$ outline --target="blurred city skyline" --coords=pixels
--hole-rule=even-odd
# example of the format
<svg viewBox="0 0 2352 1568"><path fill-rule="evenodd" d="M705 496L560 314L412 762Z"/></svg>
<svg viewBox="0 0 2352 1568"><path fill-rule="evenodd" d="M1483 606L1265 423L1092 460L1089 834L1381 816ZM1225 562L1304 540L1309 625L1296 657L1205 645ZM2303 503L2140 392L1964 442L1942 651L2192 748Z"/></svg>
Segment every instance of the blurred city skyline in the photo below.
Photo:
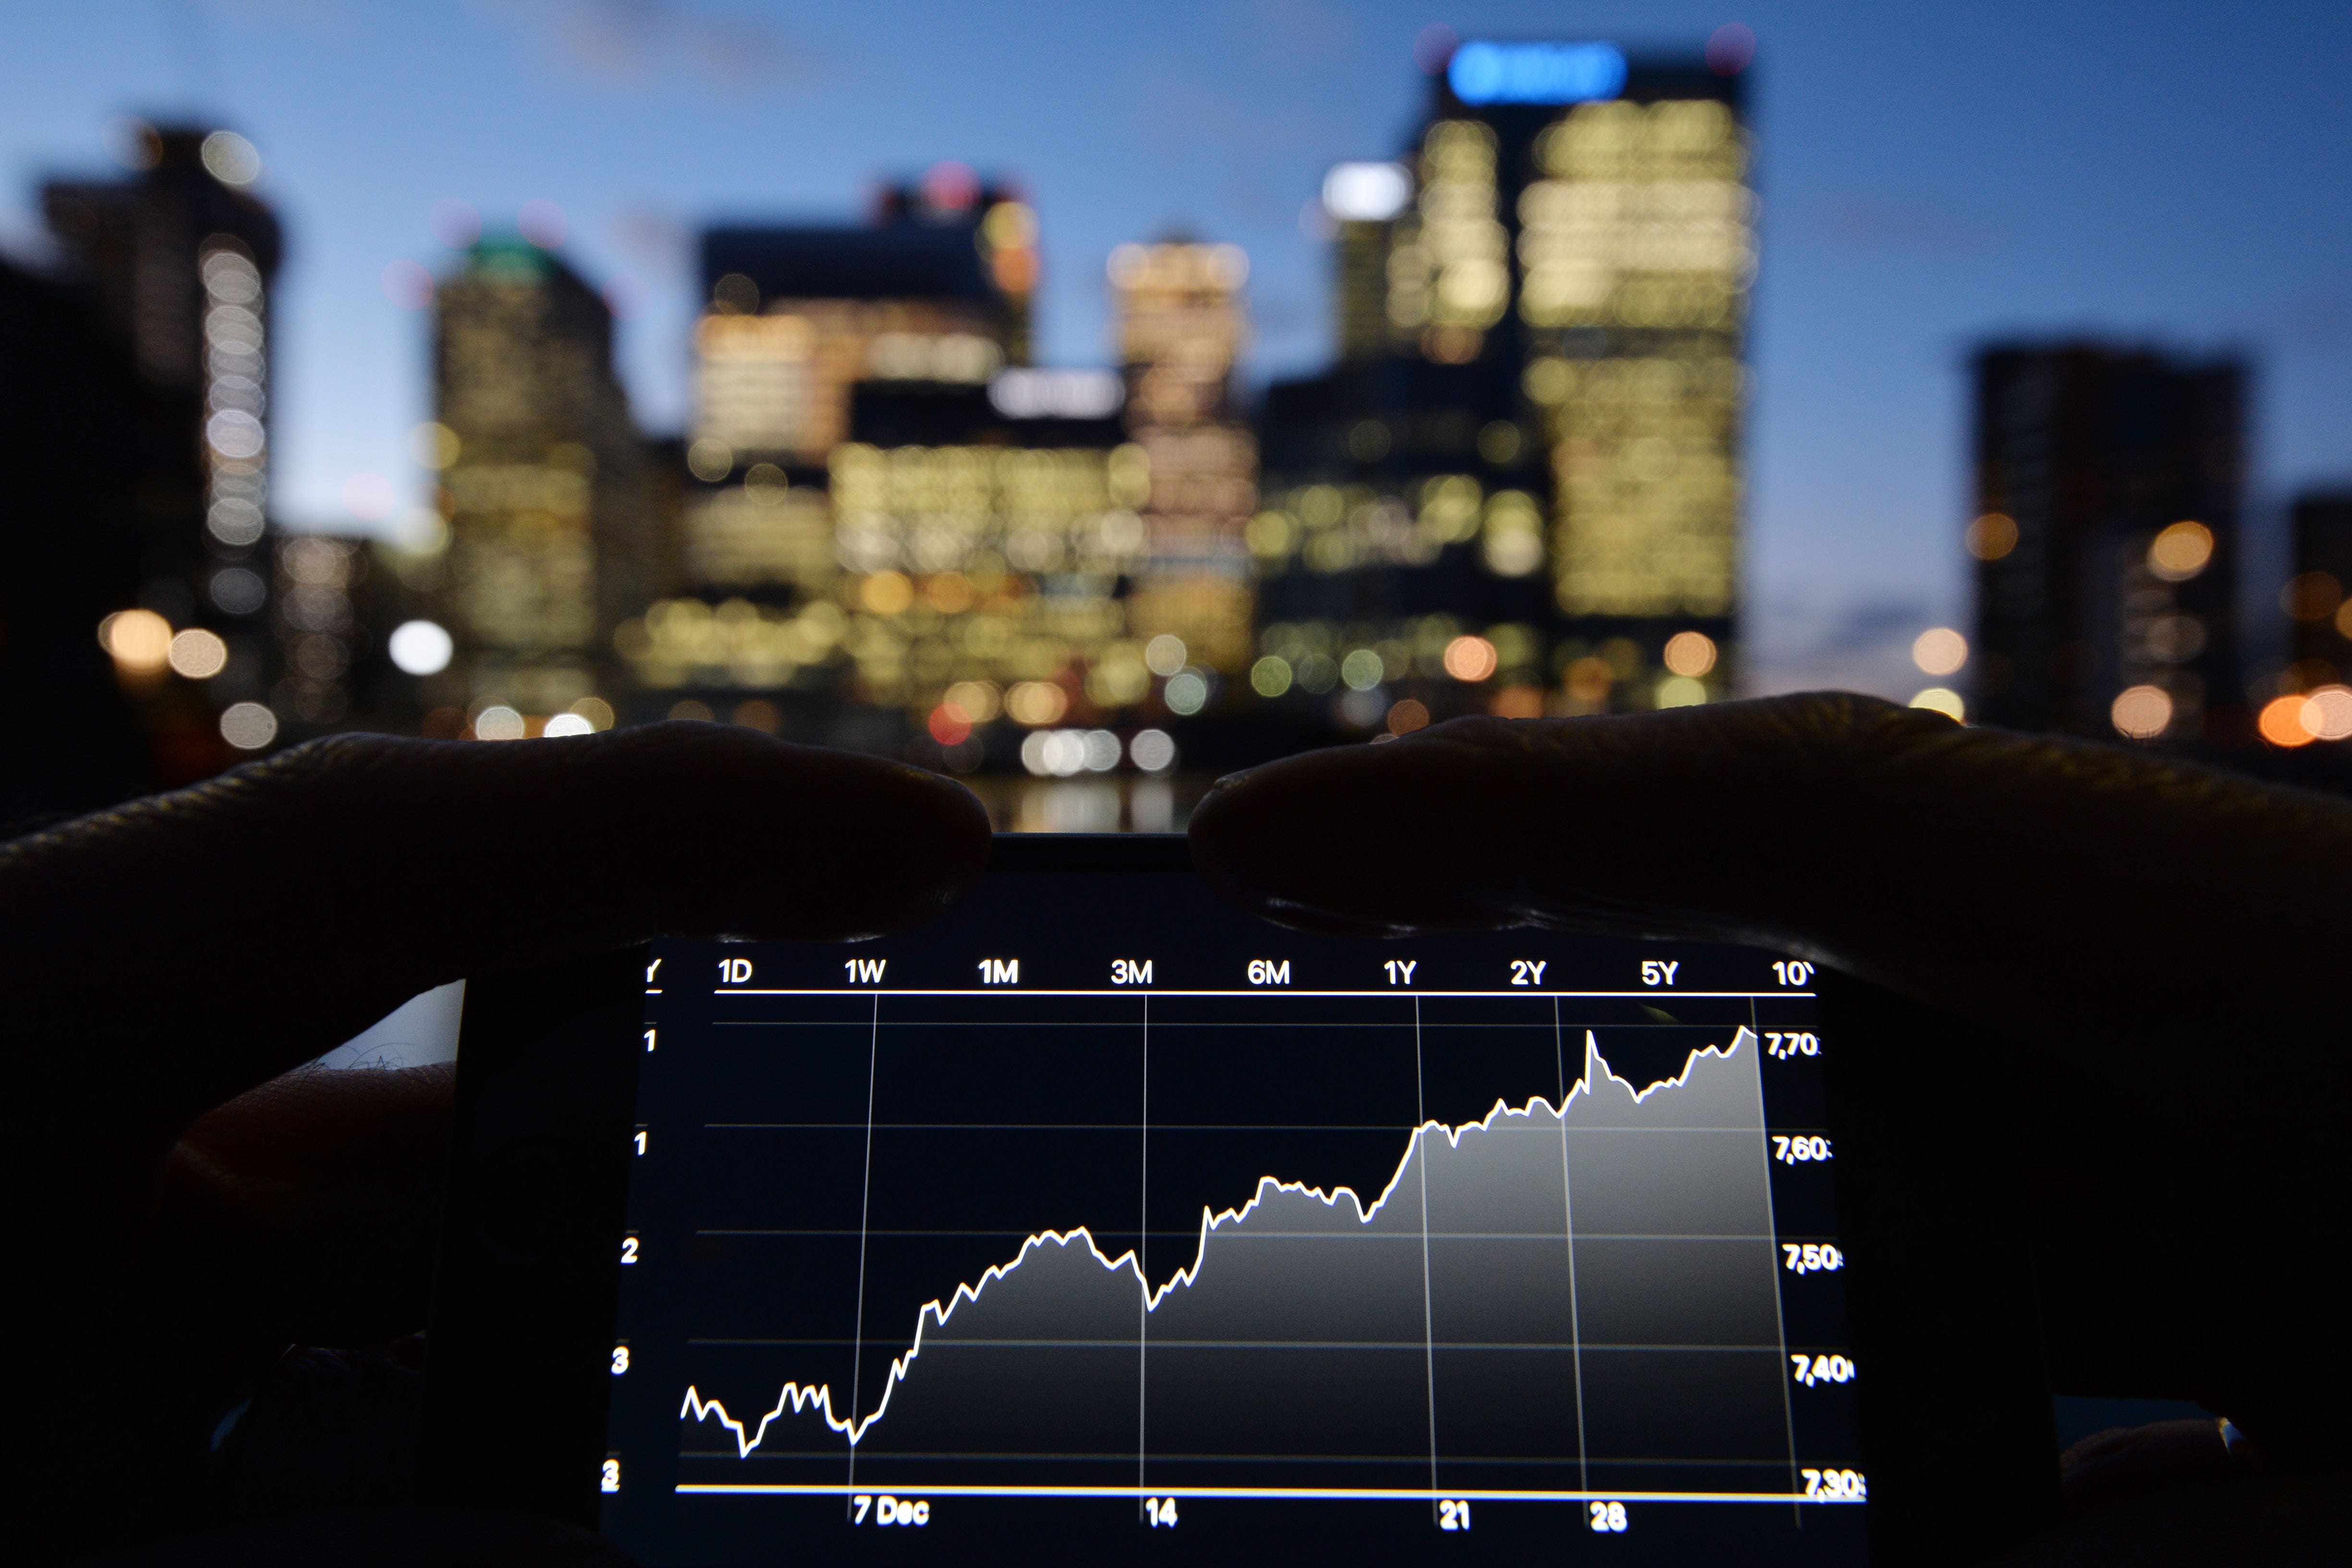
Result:
<svg viewBox="0 0 2352 1568"><path fill-rule="evenodd" d="M1399 152L1423 91L1412 45L1435 22L1469 35L1591 37L1689 49L1728 22L1753 27L1763 256L1752 333L1746 633L1758 689L1835 682L1906 695L1913 632L1966 614L1967 351L1990 335L2080 333L2252 357L2251 591L2267 598L2285 571L2271 514L2291 490L2352 476L2352 217L2340 190L2352 159L2352 112L2334 89L2352 31L2340 6L2274 6L2256 24L2212 6L1972 9L1966 16L1842 18L1824 6L1487 7L1462 16L1308 1L1212 8L1181 26L1052 7L1003 16L924 5L862 17L637 0L423 5L393 17L329 0L11 8L9 64L0 66L0 241L21 254L37 242L37 181L105 165L110 122L128 113L218 117L261 148L264 192L288 222L273 424L280 516L295 527L353 528L389 480L396 505L423 494L407 435L430 413L426 316L395 302L387 268L449 266L431 225L436 203L463 201L496 227L535 201L562 213L567 254L621 306L620 366L638 423L663 432L686 422L696 230L710 221L856 215L877 183L951 157L1019 183L1038 207L1045 272L1036 320L1042 363L1110 363L1103 263L1114 245L1181 227L1249 253L1250 383L1308 371L1329 358L1329 258L1309 205L1330 163Z"/></svg>

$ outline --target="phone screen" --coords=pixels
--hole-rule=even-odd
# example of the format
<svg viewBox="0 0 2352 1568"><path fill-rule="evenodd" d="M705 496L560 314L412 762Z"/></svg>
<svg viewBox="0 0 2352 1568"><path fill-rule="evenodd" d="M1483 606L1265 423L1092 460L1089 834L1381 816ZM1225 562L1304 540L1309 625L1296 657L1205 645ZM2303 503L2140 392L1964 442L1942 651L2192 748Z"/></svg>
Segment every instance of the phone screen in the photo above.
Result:
<svg viewBox="0 0 2352 1568"><path fill-rule="evenodd" d="M604 1532L654 1563L901 1557L1295 1559L1301 1552L1514 1563L1585 1550L1630 1561L1860 1562L1866 1505L1811 965L1763 950L1521 931L1388 941L1305 936L1234 914L1187 872L994 873L940 921L898 938L835 946L667 941L649 948L601 1498Z"/></svg>

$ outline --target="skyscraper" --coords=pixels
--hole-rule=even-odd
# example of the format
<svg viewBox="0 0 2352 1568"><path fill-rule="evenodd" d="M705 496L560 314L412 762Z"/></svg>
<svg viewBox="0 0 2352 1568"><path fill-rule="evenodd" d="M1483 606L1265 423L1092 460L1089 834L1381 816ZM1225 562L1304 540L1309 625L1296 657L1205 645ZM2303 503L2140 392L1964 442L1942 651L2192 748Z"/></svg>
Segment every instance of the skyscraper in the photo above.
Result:
<svg viewBox="0 0 2352 1568"><path fill-rule="evenodd" d="M1108 259L1118 349L1127 384L1126 423L1149 486L1140 514L1141 548L1127 607L1129 632L1138 639L1171 638L1182 644L1188 659L1204 668L1238 675L1249 664L1252 599L1244 531L1255 503L1258 458L1255 437L1233 407L1233 377L1247 329L1239 294L1247 274L1247 260L1237 246L1177 242L1120 246Z"/></svg>
<svg viewBox="0 0 2352 1568"><path fill-rule="evenodd" d="M431 681L430 699L464 710L468 724L522 734L566 711L608 724L620 675L611 651L614 628L665 587L667 556L652 525L644 452L612 368L612 313L602 298L553 254L522 239L484 239L436 292L435 372L440 500L448 532L439 607L457 644L457 658Z"/></svg>
<svg viewBox="0 0 2352 1568"><path fill-rule="evenodd" d="M1273 389L1265 425L1268 502L1250 534L1263 572L1260 643L1267 686L1332 699L1342 723L1408 726L1450 711L1582 712L1704 702L1728 687L1737 595L1743 320L1756 256L1738 66L1627 57L1611 44L1464 43L1432 81L1429 117L1402 162L1335 168L1324 198L1337 235L1341 365L1328 376Z"/></svg>
<svg viewBox="0 0 2352 1568"><path fill-rule="evenodd" d="M2012 727L2147 739L2238 742L2249 732L2233 609L2239 555L2245 370L2233 361L2189 361L2143 350L2085 342L1989 345L1974 360L1977 512L1967 542L1978 562L1974 717Z"/></svg>
<svg viewBox="0 0 2352 1568"><path fill-rule="evenodd" d="M885 193L869 225L711 229L703 239L709 307L698 328L698 406L686 460L694 478L685 502L684 590L619 628L618 645L653 701L864 746L898 747L971 768L994 746L1010 763L1024 730L1104 721L1148 696L1153 685L1131 610L1155 627L1185 625L1214 577L1226 642L1245 653L1247 612L1236 540L1248 504L1208 482L1249 446L1225 400L1236 331L1221 317L1206 347L1189 337L1192 295L1150 293L1135 313L1133 376L1155 407L1148 439L1168 439L1167 473L1200 476L1157 493L1145 435L1118 423L1129 389L1113 373L1025 369L1037 221L1025 201L948 163Z"/></svg>
<svg viewBox="0 0 2352 1568"><path fill-rule="evenodd" d="M267 632L270 287L283 249L278 222L253 193L261 162L249 141L224 129L140 127L133 153L141 171L127 181L52 181L42 191L44 214L62 254L64 277L89 297L106 330L127 348L140 384L137 418L119 434L121 459L136 474L141 609L188 640L166 674L142 685L141 701L167 782L202 775L230 760L218 721L229 709L266 695L275 653ZM236 744L267 745L278 724L249 716L227 726Z"/></svg>

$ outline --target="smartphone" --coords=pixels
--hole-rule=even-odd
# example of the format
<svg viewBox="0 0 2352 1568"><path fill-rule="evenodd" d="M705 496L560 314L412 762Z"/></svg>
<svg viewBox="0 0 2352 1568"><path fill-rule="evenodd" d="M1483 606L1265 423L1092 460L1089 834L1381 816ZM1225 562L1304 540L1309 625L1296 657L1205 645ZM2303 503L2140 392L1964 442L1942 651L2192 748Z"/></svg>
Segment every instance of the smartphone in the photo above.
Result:
<svg viewBox="0 0 2352 1568"><path fill-rule="evenodd" d="M1379 941L1303 935L1231 911L1196 878L1181 838L1002 836L977 887L931 925L881 940L834 945L677 940L469 986L462 1028L452 1210L431 1333L425 1472L438 1499L574 1519L649 1563L1053 1561L1696 1562L1821 1564L1953 1559L2021 1537L2049 1512L2056 1471L2029 1281L2000 1267L1998 1138L1927 1066L1967 1033L1785 952L1525 929Z"/></svg>

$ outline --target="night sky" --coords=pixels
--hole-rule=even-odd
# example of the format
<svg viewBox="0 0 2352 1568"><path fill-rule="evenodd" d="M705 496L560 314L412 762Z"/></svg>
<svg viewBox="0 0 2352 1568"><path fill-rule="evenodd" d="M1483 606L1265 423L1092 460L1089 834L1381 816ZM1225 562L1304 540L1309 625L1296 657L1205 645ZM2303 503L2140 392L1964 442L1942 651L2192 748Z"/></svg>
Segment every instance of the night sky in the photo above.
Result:
<svg viewBox="0 0 2352 1568"><path fill-rule="evenodd" d="M348 528L375 474L406 499L423 493L405 436L428 413L425 317L393 302L381 279L394 261L444 265L428 217L440 200L468 202L495 227L531 199L562 209L572 262L624 304L623 372L641 423L671 431L685 418L693 231L708 218L851 218L877 180L955 157L1027 188L1044 225L1039 350L1048 363L1107 362L1104 260L1113 245L1180 228L1243 246L1252 258L1253 382L1314 370L1328 353L1328 256L1301 217L1331 162L1399 153L1423 103L1412 40L1434 22L1467 36L1586 37L1694 50L1726 22L1752 26L1763 261L1753 319L1747 635L1759 688L1839 683L1907 695L1906 645L1919 628L1965 614L1965 361L1987 334L2087 332L2256 360L2252 499L2261 540L2249 599L2266 600L2279 577L2276 504L2298 487L2352 479L2352 9L2330 3L1909 6L1485 4L1474 9L1311 0L1167 7L922 3L850 7L691 0L93 0L70 7L4 0L0 24L0 248L38 257L37 180L107 171L122 114L214 118L252 137L292 244L277 305L274 424L279 513L293 526Z"/></svg>

